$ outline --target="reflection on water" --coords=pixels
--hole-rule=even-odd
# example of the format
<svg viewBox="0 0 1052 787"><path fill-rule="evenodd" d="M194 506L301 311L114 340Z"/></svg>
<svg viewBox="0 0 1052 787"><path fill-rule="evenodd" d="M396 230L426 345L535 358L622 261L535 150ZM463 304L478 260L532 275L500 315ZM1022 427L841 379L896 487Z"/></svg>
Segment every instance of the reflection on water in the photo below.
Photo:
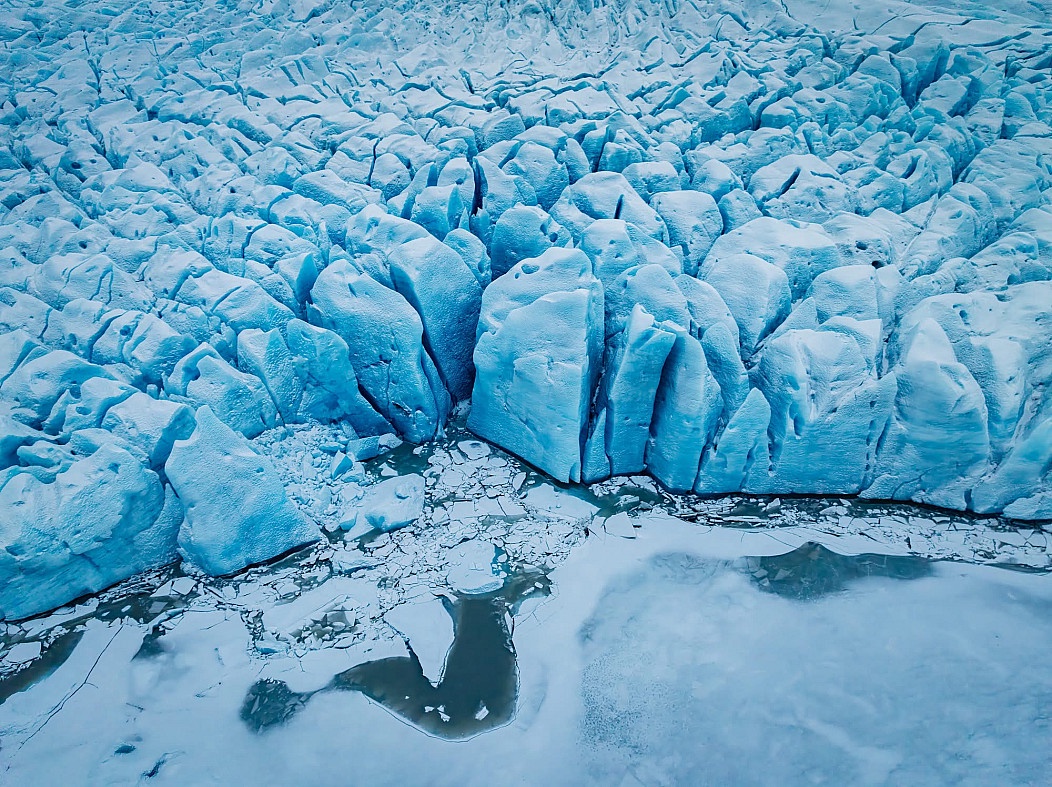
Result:
<svg viewBox="0 0 1052 787"><path fill-rule="evenodd" d="M11 676L0 682L0 706L15 693L23 691L46 678L56 670L70 657L83 635L83 630L71 630L59 636L49 645L43 649L38 657Z"/></svg>
<svg viewBox="0 0 1052 787"><path fill-rule="evenodd" d="M185 598L158 596L149 590L140 589L117 596L103 594L98 604L87 604L87 610L81 614L66 618L44 638L39 634L22 642L41 641L42 645L40 652L33 660L20 666L12 673L0 680L0 706L15 694L26 690L46 679L67 661L83 637L86 625L93 620L107 623L120 622L143 624L185 604ZM144 642L142 655L155 655L149 651L151 647L161 648L156 641L161 633L156 625ZM170 567L153 572L152 577L157 580L185 576L176 567ZM4 649L21 640L0 635L0 656Z"/></svg>
<svg viewBox="0 0 1052 787"><path fill-rule="evenodd" d="M454 641L446 657L442 680L436 687L425 677L417 654L369 661L338 674L320 692L342 690L359 691L400 718L430 734L447 739L465 739L506 724L514 717L518 686L517 662L508 618L527 597L548 594L550 586L546 577L538 571L521 571L511 575L500 590L488 594L460 595L446 605L454 623ZM302 693L292 692L284 682L270 679L256 682L247 693L241 709L241 719L257 733L286 722L302 708L316 692Z"/></svg>
<svg viewBox="0 0 1052 787"><path fill-rule="evenodd" d="M812 600L828 594L845 590L850 583L863 578L918 579L932 575L932 562L921 557L873 554L841 555L813 542L809 542L783 555L742 558L735 566L746 572L760 589L785 597L801 600Z"/></svg>
<svg viewBox="0 0 1052 787"><path fill-rule="evenodd" d="M600 603L577 632L584 662L579 746L591 783L699 784L1048 784L1052 673L1042 656L1052 645L1052 619L1047 586L989 568L956 570L952 565L908 556L841 555L812 542L784 554L726 560L683 551L661 553L609 583Z"/></svg>

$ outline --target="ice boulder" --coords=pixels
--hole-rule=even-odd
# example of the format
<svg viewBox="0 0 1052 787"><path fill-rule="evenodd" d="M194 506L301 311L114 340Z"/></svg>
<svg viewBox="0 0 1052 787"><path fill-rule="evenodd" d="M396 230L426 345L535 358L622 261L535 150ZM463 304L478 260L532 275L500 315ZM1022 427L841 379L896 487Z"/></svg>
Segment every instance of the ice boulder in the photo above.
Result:
<svg viewBox="0 0 1052 787"><path fill-rule="evenodd" d="M659 321L641 304L636 304L621 331L608 345L607 357L599 403L606 411L605 446L612 474L638 473L644 469L645 450L650 433L656 398L666 360L683 329L675 323L665 320Z"/></svg>
<svg viewBox="0 0 1052 787"><path fill-rule="evenodd" d="M536 206L516 206L503 213L494 226L490 247L492 274L494 278L503 275L521 260L538 256L551 246L569 246L572 242L569 234L541 208Z"/></svg>
<svg viewBox="0 0 1052 787"><path fill-rule="evenodd" d="M550 148L532 141L526 141L517 145L514 155L502 167L508 174L520 176L530 183L536 193L539 205L546 210L554 203L569 184L569 175L566 167L556 159L556 155Z"/></svg>
<svg viewBox="0 0 1052 787"><path fill-rule="evenodd" d="M751 356L759 343L789 315L791 304L791 292L789 280L781 269L754 255L744 253L736 255L722 255L708 258L698 275L717 292L735 320L743 359Z"/></svg>
<svg viewBox="0 0 1052 787"><path fill-rule="evenodd" d="M677 334L661 375L649 427L650 437L646 447L646 469L665 486L674 491L691 491L698 476L702 454L713 437L723 405L720 386L709 370L705 353L697 339L681 330Z"/></svg>
<svg viewBox="0 0 1052 787"><path fill-rule="evenodd" d="M303 392L303 382L295 372L294 360L285 341L277 329L263 332L258 329L245 329L238 334L237 343L238 365L244 370L254 375L263 383L281 418L286 423L296 421Z"/></svg>
<svg viewBox="0 0 1052 787"><path fill-rule="evenodd" d="M700 494L719 494L752 489L758 485L765 488L770 466L770 452L768 429L771 419L771 408L760 390L752 387L744 401L704 454L694 491Z"/></svg>
<svg viewBox="0 0 1052 787"><path fill-rule="evenodd" d="M634 225L620 219L599 219L589 225L582 234L578 246L592 261L595 275L607 286L628 269L647 264L661 265L673 276L682 272L682 263L667 246L647 235Z"/></svg>
<svg viewBox="0 0 1052 787"><path fill-rule="evenodd" d="M791 329L774 337L765 345L753 379L771 406L770 433L772 462L767 491L752 479L753 491L853 494L868 484L874 470L878 445L890 416L895 390L895 375L877 378L877 355L881 346L880 321L861 321L842 317L817 329Z"/></svg>
<svg viewBox="0 0 1052 787"><path fill-rule="evenodd" d="M472 356L482 293L476 276L457 252L433 238L422 238L405 243L392 250L388 258L394 288L412 305L419 315L423 328L423 342L450 394L458 401L470 396L473 373Z"/></svg>
<svg viewBox="0 0 1052 787"><path fill-rule="evenodd" d="M468 427L478 435L506 449L564 482L581 478L582 434L587 424L592 393L602 362L604 327L603 291L587 256L579 250L551 248L538 257L522 261L484 291L475 354L476 376Z"/></svg>
<svg viewBox="0 0 1052 787"><path fill-rule="evenodd" d="M842 212L853 212L857 207L857 198L854 191L843 182L835 170L816 156L809 154L791 154L761 168L749 180L749 190L767 215L779 218L821 223Z"/></svg>
<svg viewBox="0 0 1052 787"><path fill-rule="evenodd" d="M561 225L567 228L577 239L595 219L620 219L633 224L650 237L664 243L668 241L668 231L663 220L636 192L622 174L615 172L592 172L564 190L558 201L551 208L551 216Z"/></svg>
<svg viewBox="0 0 1052 787"><path fill-rule="evenodd" d="M867 266L845 266L827 271L814 278L809 296L814 298L818 321L824 322L834 316L849 317L860 320L880 319L881 315L880 302L880 287L874 270Z"/></svg>
<svg viewBox="0 0 1052 787"><path fill-rule="evenodd" d="M353 216L346 225L346 246L349 253L375 253L385 256L391 250L408 241L427 237L427 231L421 226L401 217L388 214L381 206L369 205Z"/></svg>
<svg viewBox="0 0 1052 787"><path fill-rule="evenodd" d="M72 464L49 480L26 470L5 474L0 496L0 619L17 619L36 614L100 590L140 572L172 561L176 557L175 538L180 519L165 515L165 493L158 475L111 437L89 456L74 456Z"/></svg>
<svg viewBox="0 0 1052 787"><path fill-rule="evenodd" d="M150 466L156 469L163 467L176 440L188 438L195 428L194 412L188 406L167 400L153 398L144 393L136 392L108 409L101 423L101 427L123 440L145 457Z"/></svg>
<svg viewBox="0 0 1052 787"><path fill-rule="evenodd" d="M249 442L217 418L210 408L203 406L196 411L196 427L188 439L176 441L165 465L165 471L185 510L185 521L179 531L178 544L183 555L209 574L215 576L232 574L250 565L265 561L317 540L321 536L317 526L307 521L288 498L277 471L269 460L255 452Z"/></svg>
<svg viewBox="0 0 1052 787"><path fill-rule="evenodd" d="M518 175L510 175L501 170L497 164L483 156L478 156L474 161L478 204L470 219L470 229L489 247L494 234L496 224L505 212L520 205L532 206L538 204L536 192L527 179Z"/></svg>
<svg viewBox="0 0 1052 787"><path fill-rule="evenodd" d="M401 294L384 286L346 261L339 261L332 264L321 273L311 295L313 303L309 311L311 322L339 334L348 345L351 362L363 391L379 412L410 442L422 442L434 437L443 426L449 407L449 396L434 363L423 346L423 325L419 315Z"/></svg>
<svg viewBox="0 0 1052 787"><path fill-rule="evenodd" d="M476 278L481 288L485 289L491 281L493 277L491 258L484 244L468 230L459 228L447 234L443 241L445 245L457 252Z"/></svg>
<svg viewBox="0 0 1052 787"><path fill-rule="evenodd" d="M418 473L409 475L392 477L367 488L364 496L341 526L354 534L377 530L383 532L389 532L410 525L423 515L425 480Z"/></svg>
<svg viewBox="0 0 1052 787"><path fill-rule="evenodd" d="M837 244L820 225L761 217L723 235L714 244L706 257L704 268L729 257L736 257L743 253L750 254L776 266L787 275L793 300L802 297L816 276L843 263Z"/></svg>
<svg viewBox="0 0 1052 787"><path fill-rule="evenodd" d="M934 319L926 318L917 324L904 339L905 351L894 369L897 379L893 416L875 467L873 483L861 493L866 497L902 500L906 499L960 509L966 508L966 492L986 467L990 452L987 405L980 387L970 372L957 358L947 335Z"/></svg>
<svg viewBox="0 0 1052 787"><path fill-rule="evenodd" d="M735 348L739 343L739 331L737 322L719 292L710 283L685 274L675 277L675 283L685 298L690 317L690 332L696 336L701 336L715 325L722 324L733 337Z"/></svg>
<svg viewBox="0 0 1052 787"><path fill-rule="evenodd" d="M182 397L196 406L206 405L229 426L249 438L257 436L277 424L277 410L266 388L259 378L236 369L220 357L210 345L203 344L179 361L166 383L166 391L172 396Z"/></svg>
<svg viewBox="0 0 1052 787"><path fill-rule="evenodd" d="M14 405L23 421L38 427L47 417L65 392L78 386L95 377L113 377L107 370L64 350L58 350L46 353L28 353L21 359L21 363L9 373L0 386L0 395Z"/></svg>
<svg viewBox="0 0 1052 787"><path fill-rule="evenodd" d="M300 399L300 417L324 422L346 420L359 435L374 435L388 432L391 426L372 406L359 389L358 381L351 365L348 345L341 337L332 331L296 319L289 322L287 329L287 344L292 358L294 371L302 386L302 395Z"/></svg>
<svg viewBox="0 0 1052 787"><path fill-rule="evenodd" d="M650 203L668 227L670 247L681 249L684 270L687 274L695 275L700 264L724 229L724 221L716 202L710 195L700 191L675 190L655 194Z"/></svg>

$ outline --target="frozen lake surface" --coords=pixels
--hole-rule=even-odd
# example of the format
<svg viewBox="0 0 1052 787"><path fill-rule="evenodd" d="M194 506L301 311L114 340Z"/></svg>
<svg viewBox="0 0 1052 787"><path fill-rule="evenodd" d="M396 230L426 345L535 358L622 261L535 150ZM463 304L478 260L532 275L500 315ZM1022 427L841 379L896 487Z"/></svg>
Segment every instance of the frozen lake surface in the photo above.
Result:
<svg viewBox="0 0 1052 787"><path fill-rule="evenodd" d="M396 452L368 469L377 474L421 469L428 478L426 525L352 543L337 539L227 581L184 576L174 569L158 572L45 617L6 626L0 711L1 780L6 784L563 784L1042 783L1052 762L1052 666L1052 599L1046 530L1011 530L989 521L915 508L866 506L850 501L735 499L708 502L665 495L642 477L586 488L560 488L496 451L476 458L479 443L452 440L420 452ZM508 496L523 513L442 519L450 502L442 479L456 483L468 465L474 478L527 475Z"/></svg>

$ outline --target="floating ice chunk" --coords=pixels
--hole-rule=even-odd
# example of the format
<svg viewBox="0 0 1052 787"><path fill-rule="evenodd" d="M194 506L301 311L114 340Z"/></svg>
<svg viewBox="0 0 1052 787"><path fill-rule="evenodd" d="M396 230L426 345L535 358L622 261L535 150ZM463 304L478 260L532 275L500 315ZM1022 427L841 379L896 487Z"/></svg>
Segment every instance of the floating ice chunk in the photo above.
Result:
<svg viewBox="0 0 1052 787"><path fill-rule="evenodd" d="M346 531L363 525L385 533L413 524L422 515L424 504L424 478L418 474L391 477L368 488L362 500L356 504L354 513L342 525Z"/></svg>
<svg viewBox="0 0 1052 787"><path fill-rule="evenodd" d="M461 453L465 455L469 461L481 459L490 455L491 451L490 447L485 443L475 440L466 440L458 443L457 446Z"/></svg>
<svg viewBox="0 0 1052 787"><path fill-rule="evenodd" d="M408 646L420 662L425 677L436 687L442 681L446 658L454 639L453 621L442 599L430 596L422 600L412 600L398 605L384 615L384 620L401 634L408 642Z"/></svg>
<svg viewBox="0 0 1052 787"><path fill-rule="evenodd" d="M463 542L452 550L448 558L447 581L454 592L469 595L489 593L499 590L503 585L505 572L498 562L498 552L496 547L491 543L477 539L472 539Z"/></svg>
<svg viewBox="0 0 1052 787"><path fill-rule="evenodd" d="M637 537L637 528L634 524L633 520L627 512L619 512L603 520L603 528L608 534L617 536L628 539L633 539Z"/></svg>
<svg viewBox="0 0 1052 787"><path fill-rule="evenodd" d="M340 624L348 628L356 623L356 594L362 590L360 583L345 577L334 577L320 586L304 592L290 601L270 606L262 612L262 625L278 639L293 643L307 635L313 626Z"/></svg>
<svg viewBox="0 0 1052 787"><path fill-rule="evenodd" d="M278 473L270 461L256 453L248 442L218 419L206 405L196 411L196 428L189 438L175 442L164 469L185 509L185 521L178 535L179 550L195 564L211 575L228 575L317 540L320 534L316 525L310 524L288 499Z"/></svg>
<svg viewBox="0 0 1052 787"><path fill-rule="evenodd" d="M580 496L559 489L550 484L541 484L530 489L525 496L523 502L530 509L538 510L547 516L571 520L579 520L591 518L598 512L597 506Z"/></svg>

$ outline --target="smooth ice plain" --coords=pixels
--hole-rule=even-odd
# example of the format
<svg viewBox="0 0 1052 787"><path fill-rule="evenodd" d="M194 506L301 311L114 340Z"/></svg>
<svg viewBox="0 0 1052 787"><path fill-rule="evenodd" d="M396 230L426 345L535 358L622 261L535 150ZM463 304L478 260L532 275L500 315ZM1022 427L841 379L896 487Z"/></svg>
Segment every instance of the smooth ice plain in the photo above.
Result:
<svg viewBox="0 0 1052 787"><path fill-rule="evenodd" d="M1039 2L850 3L843 0L488 2L76 2L0 0L0 783L547 784L1042 783L1051 769L1052 609L1052 6Z"/></svg>

